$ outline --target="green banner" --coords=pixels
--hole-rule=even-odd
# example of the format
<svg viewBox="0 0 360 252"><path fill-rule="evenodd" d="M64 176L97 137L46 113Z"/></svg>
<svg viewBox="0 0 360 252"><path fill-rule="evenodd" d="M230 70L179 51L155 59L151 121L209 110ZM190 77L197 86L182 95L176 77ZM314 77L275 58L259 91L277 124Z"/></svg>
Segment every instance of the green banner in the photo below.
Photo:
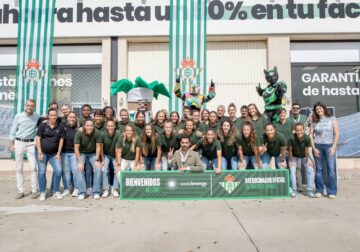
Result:
<svg viewBox="0 0 360 252"><path fill-rule="evenodd" d="M120 181L121 199L133 200L170 199L178 200L183 199L234 199L257 198L284 198L289 197L289 170L262 170L226 171L218 175L211 171L207 171L202 173L194 173L186 172L182 174L176 171L168 172L151 171L141 172L121 172Z"/></svg>
<svg viewBox="0 0 360 252"><path fill-rule="evenodd" d="M15 109L15 113L19 113L23 111L26 100L31 99L36 100L36 111L41 115L47 112L47 108L50 101L50 85L51 75L52 55L54 27L55 8L56 0L19 0L19 10L17 58L16 86Z"/></svg>

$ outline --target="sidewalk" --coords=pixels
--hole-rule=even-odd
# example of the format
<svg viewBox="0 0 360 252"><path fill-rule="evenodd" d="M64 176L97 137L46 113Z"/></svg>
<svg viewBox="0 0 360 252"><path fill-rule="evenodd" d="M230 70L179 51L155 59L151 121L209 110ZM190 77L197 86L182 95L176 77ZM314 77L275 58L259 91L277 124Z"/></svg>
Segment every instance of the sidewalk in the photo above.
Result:
<svg viewBox="0 0 360 252"><path fill-rule="evenodd" d="M15 180L5 176L0 177L0 251L13 252L29 250L62 252L62 251L135 251L176 252L215 251L254 252L281 251L358 251L360 244L360 197L358 193L359 179L340 180L337 199L331 200L327 198L313 199L300 195L293 199L242 200L184 201L122 201L111 198L96 200L88 198L82 202L70 197L59 200L49 198L43 203L37 199L33 200L28 196L19 200L14 199L15 193ZM27 192L29 189L29 181L26 181Z"/></svg>

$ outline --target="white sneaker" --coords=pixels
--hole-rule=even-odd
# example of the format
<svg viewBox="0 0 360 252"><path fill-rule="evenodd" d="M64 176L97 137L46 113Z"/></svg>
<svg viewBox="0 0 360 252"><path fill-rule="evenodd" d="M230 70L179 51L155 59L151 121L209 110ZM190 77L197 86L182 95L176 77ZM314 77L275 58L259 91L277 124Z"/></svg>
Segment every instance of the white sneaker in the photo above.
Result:
<svg viewBox="0 0 360 252"><path fill-rule="evenodd" d="M70 195L70 191L68 190L64 190L62 194L62 197L66 197L66 196Z"/></svg>
<svg viewBox="0 0 360 252"><path fill-rule="evenodd" d="M42 193L41 191L39 199L41 201L45 201L46 199L46 195L43 191Z"/></svg>
<svg viewBox="0 0 360 252"><path fill-rule="evenodd" d="M96 193L97 194L94 194L93 198L96 200L100 199L100 195Z"/></svg>
<svg viewBox="0 0 360 252"><path fill-rule="evenodd" d="M120 196L117 190L113 188L112 189L112 195L114 198L118 198Z"/></svg>
<svg viewBox="0 0 360 252"><path fill-rule="evenodd" d="M89 197L90 196L92 195L92 188L90 187L91 188L87 188L86 193Z"/></svg>
<svg viewBox="0 0 360 252"><path fill-rule="evenodd" d="M53 198L58 200L62 199L62 196L60 192L56 192L53 196Z"/></svg>
<svg viewBox="0 0 360 252"><path fill-rule="evenodd" d="M79 195L79 189L74 189L73 194L72 192L72 197L78 197Z"/></svg>
<svg viewBox="0 0 360 252"><path fill-rule="evenodd" d="M318 193L315 194L315 198L321 198L322 196L322 194L318 192Z"/></svg>
<svg viewBox="0 0 360 252"><path fill-rule="evenodd" d="M330 194L329 194L328 198L331 199L336 199L336 195Z"/></svg>
<svg viewBox="0 0 360 252"><path fill-rule="evenodd" d="M79 196L78 194L78 200L84 200L85 199L85 195L84 194L80 194Z"/></svg>
<svg viewBox="0 0 360 252"><path fill-rule="evenodd" d="M109 190L107 189L105 189L101 196L103 198L107 198L109 195Z"/></svg>

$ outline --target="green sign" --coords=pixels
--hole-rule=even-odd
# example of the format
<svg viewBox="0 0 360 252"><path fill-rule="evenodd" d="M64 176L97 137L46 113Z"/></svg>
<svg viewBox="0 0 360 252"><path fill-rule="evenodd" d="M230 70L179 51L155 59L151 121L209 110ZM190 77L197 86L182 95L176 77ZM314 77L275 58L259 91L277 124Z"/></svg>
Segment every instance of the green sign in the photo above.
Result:
<svg viewBox="0 0 360 252"><path fill-rule="evenodd" d="M121 172L120 182L120 198L129 200L152 199L172 199L176 200L183 199L223 199L268 198L282 198L289 197L289 170L245 170L243 171L225 171L218 175L211 171L207 171L202 173L194 173L186 172L182 174L176 171L166 172L157 171L135 172Z"/></svg>

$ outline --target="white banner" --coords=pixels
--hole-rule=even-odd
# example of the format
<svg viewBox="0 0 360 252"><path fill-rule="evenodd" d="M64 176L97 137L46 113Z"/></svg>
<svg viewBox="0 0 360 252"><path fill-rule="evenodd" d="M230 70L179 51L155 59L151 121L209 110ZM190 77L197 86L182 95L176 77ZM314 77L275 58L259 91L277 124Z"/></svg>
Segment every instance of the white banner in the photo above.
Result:
<svg viewBox="0 0 360 252"><path fill-rule="evenodd" d="M360 0L344 0L340 1L332 0L278 0L274 1L266 0L210 0L208 4L208 25L207 29L208 35L233 35L306 34L360 33L359 23L360 19ZM91 0L76 1L72 0L61 0L57 5L55 21L55 37L143 36L168 36L169 30L170 8L170 0L109 0L105 1ZM0 38L17 38L17 24L18 10L17 1L11 0L0 0Z"/></svg>

